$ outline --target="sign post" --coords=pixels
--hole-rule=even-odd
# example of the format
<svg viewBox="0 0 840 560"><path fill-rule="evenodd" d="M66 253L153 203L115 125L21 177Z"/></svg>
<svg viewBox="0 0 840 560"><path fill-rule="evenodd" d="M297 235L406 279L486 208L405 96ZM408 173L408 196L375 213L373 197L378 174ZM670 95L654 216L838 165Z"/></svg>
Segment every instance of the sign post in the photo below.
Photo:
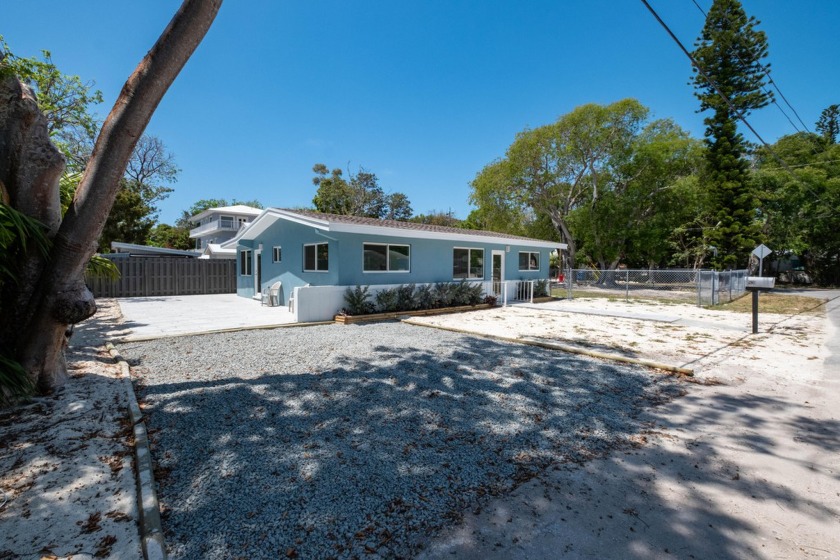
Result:
<svg viewBox="0 0 840 560"><path fill-rule="evenodd" d="M770 255L773 251L763 244L761 244L753 250L752 254L759 258L759 276L763 276L763 257Z"/></svg>
<svg viewBox="0 0 840 560"><path fill-rule="evenodd" d="M746 289L752 292L752 333L755 334L758 332L758 312L759 292L763 290L769 290L774 288L775 278L747 277L746 280Z"/></svg>

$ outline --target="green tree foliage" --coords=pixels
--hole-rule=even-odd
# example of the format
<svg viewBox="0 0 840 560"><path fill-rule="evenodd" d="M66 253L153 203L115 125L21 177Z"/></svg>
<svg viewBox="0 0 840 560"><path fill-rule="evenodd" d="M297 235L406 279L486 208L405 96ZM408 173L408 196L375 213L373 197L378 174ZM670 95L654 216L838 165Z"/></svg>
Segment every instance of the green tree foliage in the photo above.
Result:
<svg viewBox="0 0 840 560"><path fill-rule="evenodd" d="M755 160L756 170L754 179L761 199L763 232L769 245L780 255L798 255L804 258L807 269L818 283L825 285L840 285L840 191L840 144L826 144L824 136L804 132L782 137L772 147L775 157L764 148L757 149Z"/></svg>
<svg viewBox="0 0 840 560"><path fill-rule="evenodd" d="M148 245L166 248L184 250L191 250L195 248L195 242L189 236L190 228L173 226L166 224L158 224L150 231Z"/></svg>
<svg viewBox="0 0 840 560"><path fill-rule="evenodd" d="M638 256L639 260L662 260L667 247L667 236L660 230L669 228L663 224L653 233L641 227L642 222L649 224L660 218L658 211L670 205L679 206L672 198L682 191L673 187L679 179L695 170L698 147L681 129L669 121L647 122L648 110L636 100L627 99L608 105L589 104L578 107L552 124L519 133L503 158L486 166L472 182L470 200L478 208L466 221L481 228L534 236L534 228L550 221L558 238L569 245L569 260L574 264L579 241L586 247L587 256L606 266L627 253L629 247L643 245L642 233L661 242L652 254Z"/></svg>
<svg viewBox="0 0 840 560"><path fill-rule="evenodd" d="M817 132L821 134L825 141L830 144L835 144L840 134L840 105L833 104L823 110L816 125Z"/></svg>
<svg viewBox="0 0 840 560"><path fill-rule="evenodd" d="M668 264L673 253L672 236L677 228L691 219L700 210L691 201L696 182L690 180L702 165L702 145L671 120L656 120L646 125L633 139L627 156L615 165L608 180L598 192L592 191L585 202L570 213L569 220L575 233L581 240L579 251L602 269L613 269L621 262L636 267L650 267Z"/></svg>
<svg viewBox="0 0 840 560"><path fill-rule="evenodd" d="M381 219L406 220L411 217L412 211L408 197L403 193L386 194L380 185L376 175L362 168L356 173L348 172L349 180L345 178L341 169L336 168L331 171L322 163L317 163L311 168L315 175L312 181L318 187L313 202L316 209L320 212L342 215L349 215Z"/></svg>
<svg viewBox="0 0 840 560"><path fill-rule="evenodd" d="M704 185L709 191L709 201L712 206L708 234L709 242L718 248L718 255L713 262L720 269L746 265L752 248L757 244L760 233L756 218L756 201L749 178L748 163L745 158L747 147L744 139L737 129L738 118L766 105L773 99L772 92L765 90L765 70L762 61L768 54L766 35L755 28L759 23L755 18L747 16L738 0L715 0L710 8L701 34L695 44L694 58L703 72L695 71L693 81L701 112L712 111L711 115L705 117L708 171L704 178Z"/></svg>
<svg viewBox="0 0 840 560"><path fill-rule="evenodd" d="M123 180L99 240L98 252L103 253L110 252L113 241L145 245L155 221L152 216L153 210L143 199L139 191L132 182Z"/></svg>
<svg viewBox="0 0 840 560"><path fill-rule="evenodd" d="M51 138L67 160L68 172L82 171L86 163L99 127L97 120L89 111L89 107L103 101L101 91L94 89L94 82L85 82L78 76L64 74L52 63L51 54L48 50L42 51L42 57L19 58L14 55L0 35L0 76L4 73L15 75L32 88L36 95L39 107L47 119L48 128Z"/></svg>
<svg viewBox="0 0 840 560"><path fill-rule="evenodd" d="M383 218L391 220L406 221L412 217L412 210L409 199L404 193L397 192L386 196L386 209Z"/></svg>
<svg viewBox="0 0 840 560"><path fill-rule="evenodd" d="M432 210L425 214L418 214L411 217L408 221L415 223L448 227L459 227L461 221L454 217L451 211Z"/></svg>

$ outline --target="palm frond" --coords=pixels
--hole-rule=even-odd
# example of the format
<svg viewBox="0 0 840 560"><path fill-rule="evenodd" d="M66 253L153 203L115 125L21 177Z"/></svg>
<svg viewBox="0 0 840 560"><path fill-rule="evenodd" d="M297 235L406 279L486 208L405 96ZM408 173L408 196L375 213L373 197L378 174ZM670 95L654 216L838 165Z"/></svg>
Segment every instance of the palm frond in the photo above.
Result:
<svg viewBox="0 0 840 560"><path fill-rule="evenodd" d="M7 357L0 353L0 404L5 405L11 404L18 399L30 395L34 392L34 385L22 366L18 362Z"/></svg>
<svg viewBox="0 0 840 560"><path fill-rule="evenodd" d="M98 254L94 254L86 265L85 275L90 278L101 278L114 281L119 280L121 275L119 270L115 264L110 260Z"/></svg>
<svg viewBox="0 0 840 560"><path fill-rule="evenodd" d="M44 257L48 256L50 247L50 241L46 234L46 227L38 221L5 204L0 203L0 284L5 281L10 281L17 283L17 266L23 254L25 254L30 246L34 246Z"/></svg>

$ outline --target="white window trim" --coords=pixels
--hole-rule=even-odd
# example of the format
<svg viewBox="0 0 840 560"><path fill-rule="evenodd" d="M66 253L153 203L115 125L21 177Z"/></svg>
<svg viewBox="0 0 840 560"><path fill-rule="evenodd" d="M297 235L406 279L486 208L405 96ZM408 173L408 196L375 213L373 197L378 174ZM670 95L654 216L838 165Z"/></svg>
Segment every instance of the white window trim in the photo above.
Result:
<svg viewBox="0 0 840 560"><path fill-rule="evenodd" d="M240 275L244 277L249 277L253 276L253 249L246 249L241 251L240 252L239 263ZM242 265L242 255L244 255L249 253L250 257L245 257L246 261L250 266L244 268L250 269L247 273L242 270L243 266Z"/></svg>
<svg viewBox="0 0 840 560"><path fill-rule="evenodd" d="M541 256L539 251L518 251L519 255L524 253L529 255L528 261L529 263L529 267L524 269L517 263L520 268L517 269L521 272L534 272L540 270L540 266ZM537 255L537 268L530 268L530 255L535 254Z"/></svg>
<svg viewBox="0 0 840 560"><path fill-rule="evenodd" d="M363 253L362 258L363 270L363 274L403 274L411 272L411 245L409 244L388 243L368 242L363 242ZM386 246L386 262L387 270L364 270L364 247L367 245ZM409 250L408 258L409 262L409 267L405 270L390 270L391 263L390 262L390 252L389 247L391 246L407 247Z"/></svg>
<svg viewBox="0 0 840 560"><path fill-rule="evenodd" d="M486 261L483 262L482 267L482 276L478 277L474 277L470 276L469 265L471 258L471 251L481 251L486 255L486 250L482 247L468 247L452 246L453 254L454 259L454 250L459 249L469 251L467 262L467 277L463 278L457 278L453 276L453 282L459 282L463 280L484 280L485 278L487 268L486 265ZM484 254L483 258L484 261Z"/></svg>
<svg viewBox="0 0 840 560"><path fill-rule="evenodd" d="M328 251L328 261L326 270L312 269L306 269L306 247L311 246L315 246L315 266L317 267L318 263L317 246L320 245L327 245L328 248L330 243L326 242L321 242L317 243L311 243L303 244L304 249L303 252L303 272L312 273L329 273L329 248Z"/></svg>
<svg viewBox="0 0 840 560"><path fill-rule="evenodd" d="M282 250L282 246L274 246L272 249L272 262L276 263L278 262L282 262ZM277 258L278 253L278 249L280 252L280 256L281 258Z"/></svg>

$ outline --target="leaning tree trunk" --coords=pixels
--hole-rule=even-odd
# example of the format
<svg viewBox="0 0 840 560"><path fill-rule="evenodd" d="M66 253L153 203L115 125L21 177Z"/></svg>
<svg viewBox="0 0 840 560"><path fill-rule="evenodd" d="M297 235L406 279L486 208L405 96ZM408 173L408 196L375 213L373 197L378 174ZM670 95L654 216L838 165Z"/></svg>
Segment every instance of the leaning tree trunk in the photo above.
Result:
<svg viewBox="0 0 840 560"><path fill-rule="evenodd" d="M576 249L576 244L566 222L558 211L549 211L549 217L557 231L561 234L561 238L567 245L567 249L569 257L569 269L575 269Z"/></svg>
<svg viewBox="0 0 840 560"><path fill-rule="evenodd" d="M61 212L58 183L65 166L64 158L50 140L45 116L40 112L34 92L15 77L10 76L0 80L0 192L3 202L22 213L35 219L46 226L46 235L51 238L57 233L61 222ZM41 252L30 247L16 272L18 283L5 282L0 291L0 347L12 352L19 347L20 326L46 262Z"/></svg>
<svg viewBox="0 0 840 560"><path fill-rule="evenodd" d="M53 244L49 256L28 288L29 294L19 304L15 318L5 314L0 320L7 329L11 325L15 329L12 347L16 356L41 391L48 391L66 381L63 351L67 327L93 315L96 309L92 295L84 285L83 276L85 265L96 250L97 242L114 201L131 153L163 96L205 35L220 8L221 0L186 0L156 43L128 79L103 126L71 206L52 238ZM51 206L58 196L57 178L63 167L63 162L48 168L42 180L53 188L46 196L33 192L35 206ZM0 160L0 171L8 164ZM5 156L0 142L0 157Z"/></svg>

